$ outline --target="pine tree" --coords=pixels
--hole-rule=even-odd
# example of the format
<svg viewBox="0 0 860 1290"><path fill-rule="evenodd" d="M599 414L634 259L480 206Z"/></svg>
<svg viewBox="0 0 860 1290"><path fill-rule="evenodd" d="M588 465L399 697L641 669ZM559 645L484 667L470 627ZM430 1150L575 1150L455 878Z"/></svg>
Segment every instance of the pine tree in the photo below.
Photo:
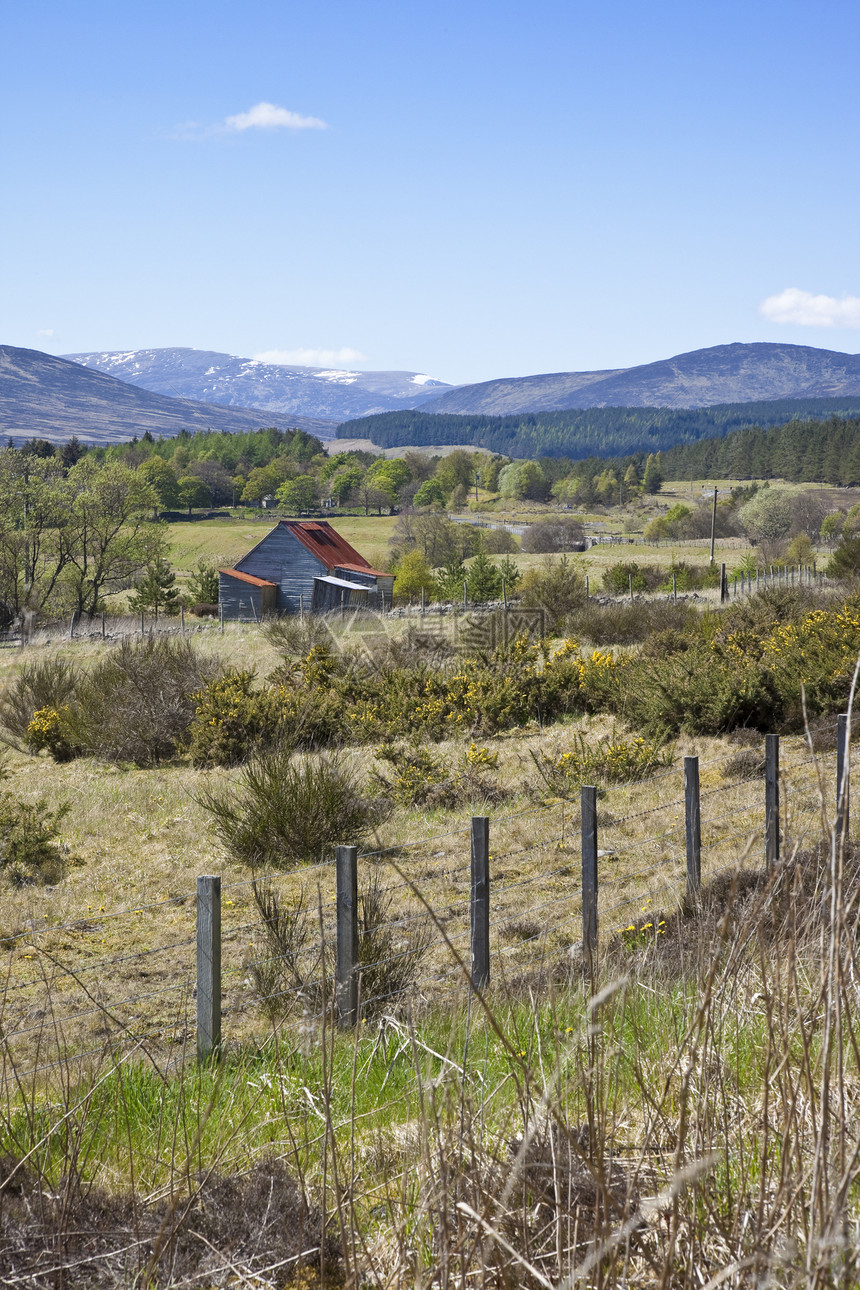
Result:
<svg viewBox="0 0 860 1290"><path fill-rule="evenodd" d="M442 601L456 601L462 599L464 584L467 580L468 573L461 559L456 556L452 556L437 574L437 588L438 598Z"/></svg>
<svg viewBox="0 0 860 1290"><path fill-rule="evenodd" d="M516 591L522 576L517 565L510 556L506 556L497 567L500 580L504 580L506 594L511 595Z"/></svg>
<svg viewBox="0 0 860 1290"><path fill-rule="evenodd" d="M649 454L646 464L643 480L643 488L645 492L652 495L658 493L663 482L663 475L661 469L660 461L653 454Z"/></svg>
<svg viewBox="0 0 860 1290"><path fill-rule="evenodd" d="M496 566L484 552L480 552L474 559L469 569L467 577L467 590L469 599L474 603L481 604L499 598L501 594L501 577Z"/></svg>
<svg viewBox="0 0 860 1290"><path fill-rule="evenodd" d="M138 612L148 610L153 611L157 619L159 611L171 615L179 612L179 593L175 586L176 574L165 559L159 558L147 567L145 575L137 585L136 590L129 603L132 610Z"/></svg>

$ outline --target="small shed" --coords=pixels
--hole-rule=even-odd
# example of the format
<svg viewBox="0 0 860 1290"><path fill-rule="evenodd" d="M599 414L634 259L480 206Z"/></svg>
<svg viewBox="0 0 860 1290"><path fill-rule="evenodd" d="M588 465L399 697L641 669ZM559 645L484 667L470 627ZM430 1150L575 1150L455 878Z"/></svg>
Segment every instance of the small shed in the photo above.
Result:
<svg viewBox="0 0 860 1290"><path fill-rule="evenodd" d="M224 618L259 620L276 612L278 584L234 569L220 569L219 574L219 600Z"/></svg>

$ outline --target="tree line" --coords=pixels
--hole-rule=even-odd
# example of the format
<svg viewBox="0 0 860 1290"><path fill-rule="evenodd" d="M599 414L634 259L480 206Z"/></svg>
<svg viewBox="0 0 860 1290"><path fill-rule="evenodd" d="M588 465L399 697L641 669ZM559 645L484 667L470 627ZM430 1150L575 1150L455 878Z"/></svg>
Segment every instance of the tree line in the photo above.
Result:
<svg viewBox="0 0 860 1290"><path fill-rule="evenodd" d="M833 414L848 416L860 414L860 396L826 399L781 400L718 405L696 409L674 409L654 407L613 407L535 412L505 416L433 414L415 410L399 410L348 421L337 428L338 438L367 438L382 449L407 445L419 447L463 445L514 458L611 456L658 452L680 443L691 444L703 439L719 438L741 427L778 425L795 418L805 421Z"/></svg>

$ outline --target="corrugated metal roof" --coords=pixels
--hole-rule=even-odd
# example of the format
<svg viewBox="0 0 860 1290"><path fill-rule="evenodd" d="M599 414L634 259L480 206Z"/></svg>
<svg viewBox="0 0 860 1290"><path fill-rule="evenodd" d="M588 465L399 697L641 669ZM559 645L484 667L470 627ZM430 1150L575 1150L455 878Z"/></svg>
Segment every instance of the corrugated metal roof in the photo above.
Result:
<svg viewBox="0 0 860 1290"><path fill-rule="evenodd" d="M319 582L355 591L367 592L371 589L364 585L355 583L330 575L322 575L315 578L315 582Z"/></svg>
<svg viewBox="0 0 860 1290"><path fill-rule="evenodd" d="M228 576L259 587L277 587L278 584L237 570L232 568L223 568L218 571Z"/></svg>
<svg viewBox="0 0 860 1290"><path fill-rule="evenodd" d="M339 561L336 567L346 569L355 572L359 572L369 574L376 576L395 576L387 574L383 571L371 568L368 564L361 565Z"/></svg>
<svg viewBox="0 0 860 1290"><path fill-rule="evenodd" d="M334 529L326 521L281 521L281 525L289 529L296 536L298 540L330 569L351 566L353 570L375 573L364 558Z"/></svg>

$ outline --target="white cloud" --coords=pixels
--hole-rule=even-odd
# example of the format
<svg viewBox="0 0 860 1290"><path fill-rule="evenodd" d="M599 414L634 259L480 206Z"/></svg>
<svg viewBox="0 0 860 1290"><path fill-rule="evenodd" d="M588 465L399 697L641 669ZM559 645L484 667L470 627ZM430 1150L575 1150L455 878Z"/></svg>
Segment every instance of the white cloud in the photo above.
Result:
<svg viewBox="0 0 860 1290"><path fill-rule="evenodd" d="M261 129L266 130L284 128L292 130L317 129L328 129L327 123L318 118L299 114L268 102L263 101L251 107L248 111L227 117L223 127L230 132L239 132L251 129Z"/></svg>
<svg viewBox="0 0 860 1290"><path fill-rule="evenodd" d="M860 328L860 297L845 295L841 299L821 294L817 295L797 288L789 288L764 300L759 307L759 312L773 322L803 326L849 328Z"/></svg>
<svg viewBox="0 0 860 1290"><path fill-rule="evenodd" d="M41 329L37 330L36 335L40 337L44 337L49 338L54 336L54 328L48 328L46 329Z"/></svg>
<svg viewBox="0 0 860 1290"><path fill-rule="evenodd" d="M271 350L258 353L253 356L258 361L274 364L304 366L328 366L338 364L348 364L365 360L366 356L356 349L346 347L335 349L301 347L291 350Z"/></svg>

